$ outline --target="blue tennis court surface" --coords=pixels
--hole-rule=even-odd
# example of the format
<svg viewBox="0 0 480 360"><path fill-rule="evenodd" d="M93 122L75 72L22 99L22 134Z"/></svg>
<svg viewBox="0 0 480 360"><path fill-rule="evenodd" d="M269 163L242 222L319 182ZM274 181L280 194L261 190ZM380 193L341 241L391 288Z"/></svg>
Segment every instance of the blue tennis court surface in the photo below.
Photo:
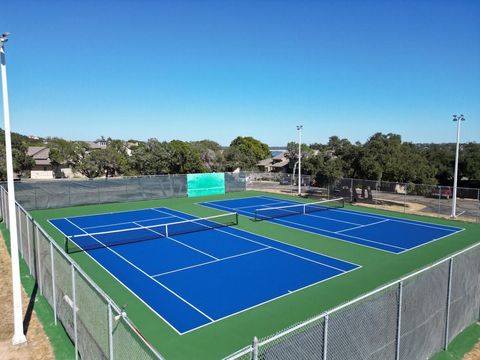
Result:
<svg viewBox="0 0 480 360"><path fill-rule="evenodd" d="M464 230L461 228L398 218L338 208L330 208L304 214L296 214L293 210L291 215L284 217L265 219L274 223L340 240L346 241L398 254L428 243L451 235ZM289 206L303 203L264 196L225 200L201 203L202 205L225 211L234 211L246 216L254 218L257 210L275 207Z"/></svg>
<svg viewBox="0 0 480 360"><path fill-rule="evenodd" d="M166 208L153 208L140 210L48 220L48 221L66 236L76 236L80 248L97 242L99 246L86 251L89 256L119 281L178 332L182 334L232 315L353 270L359 266L231 227L225 227L168 236L162 231L162 225L197 219L193 216ZM113 243L129 232L121 232L122 229L138 229L137 234L151 232L158 234L157 238L107 247L103 244Z"/></svg>

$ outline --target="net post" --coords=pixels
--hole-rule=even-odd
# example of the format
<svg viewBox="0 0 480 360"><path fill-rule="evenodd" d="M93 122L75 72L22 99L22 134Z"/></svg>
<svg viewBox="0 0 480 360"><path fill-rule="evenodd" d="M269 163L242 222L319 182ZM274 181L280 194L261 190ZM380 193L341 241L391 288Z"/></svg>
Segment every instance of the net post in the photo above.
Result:
<svg viewBox="0 0 480 360"><path fill-rule="evenodd" d="M68 236L65 236L64 239L64 249L67 254L69 253L68 248Z"/></svg>
<svg viewBox="0 0 480 360"><path fill-rule="evenodd" d="M239 223L239 215L237 211L235 214L235 225L238 225Z"/></svg>
<svg viewBox="0 0 480 360"><path fill-rule="evenodd" d="M305 216L306 212L306 204L303 204L303 213Z"/></svg>
<svg viewBox="0 0 480 360"><path fill-rule="evenodd" d="M399 290L398 288L398 302L397 319L396 344L395 359L398 360L400 359L400 354L401 332L401 319L402 309L403 287L403 280L398 283Z"/></svg>
<svg viewBox="0 0 480 360"><path fill-rule="evenodd" d="M453 257L451 257L449 261L449 272L448 276L447 297L446 309L445 336L444 349L445 351L448 349L449 339L449 324L450 312L451 290L452 281L453 263Z"/></svg>
<svg viewBox="0 0 480 360"><path fill-rule="evenodd" d="M71 264L71 275L72 295L73 299L72 300L73 304L72 308L73 314L74 338L75 355L75 359L78 360L78 340L77 321L76 292L75 273L75 269L73 264Z"/></svg>
<svg viewBox="0 0 480 360"><path fill-rule="evenodd" d="M52 292L54 316L54 324L57 325L57 312L56 295L55 274L54 256L53 253L53 244L50 240L50 254L51 266L52 272L51 270L52 286Z"/></svg>
<svg viewBox="0 0 480 360"><path fill-rule="evenodd" d="M168 239L169 236L168 227L168 225L165 225L165 235Z"/></svg>

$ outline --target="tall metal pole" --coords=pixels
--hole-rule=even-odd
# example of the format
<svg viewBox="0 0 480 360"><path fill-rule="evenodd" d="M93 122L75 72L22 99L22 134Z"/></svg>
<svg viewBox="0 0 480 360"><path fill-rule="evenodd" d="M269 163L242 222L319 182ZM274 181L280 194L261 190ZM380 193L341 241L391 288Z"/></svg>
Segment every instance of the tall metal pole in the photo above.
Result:
<svg viewBox="0 0 480 360"><path fill-rule="evenodd" d="M460 132L461 122L466 120L465 119L463 115L457 116L458 115L453 115L453 121L458 123L457 124L457 130L456 153L455 160L454 177L454 181L452 201L452 208L451 217L455 218L456 216L456 210L457 190L458 172L459 152L460 136Z"/></svg>
<svg viewBox="0 0 480 360"><path fill-rule="evenodd" d="M299 140L298 159L298 194L301 195L301 146L302 142L301 137L301 132L303 128L303 126L298 124L297 129L299 136Z"/></svg>
<svg viewBox="0 0 480 360"><path fill-rule="evenodd" d="M21 292L21 285L19 263L17 225L17 218L15 215L15 193L13 175L13 168L10 127L9 109L6 68L5 44L8 39L8 33L3 33L0 38L1 75L2 79L3 109L5 138L6 157L8 196L9 226L11 249L12 280L13 288L13 304L14 326L14 334L12 340L13 345L19 345L27 341L23 331L23 314Z"/></svg>

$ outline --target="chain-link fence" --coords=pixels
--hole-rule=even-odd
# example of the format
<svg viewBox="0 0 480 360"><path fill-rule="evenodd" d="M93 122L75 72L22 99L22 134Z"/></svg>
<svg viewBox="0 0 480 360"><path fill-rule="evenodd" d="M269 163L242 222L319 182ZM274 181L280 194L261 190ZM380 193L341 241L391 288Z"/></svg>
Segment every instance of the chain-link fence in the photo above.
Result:
<svg viewBox="0 0 480 360"><path fill-rule="evenodd" d="M313 178L305 175L302 179L302 194L309 196L323 198L335 198L342 197L351 202L364 206L388 210L431 216L449 217L452 213L452 204L453 188L448 186L441 186L420 184L379 181L345 178L318 185ZM287 194L294 194L298 192L298 182L291 174L279 173L246 173L247 190L256 190ZM480 189L457 187L456 216L461 220L473 222L480 222Z"/></svg>
<svg viewBox="0 0 480 360"><path fill-rule="evenodd" d="M271 336L259 340L255 337L253 343L225 358L229 360L290 360L294 359L353 360L389 360L408 360L425 359L447 347L449 342L469 325L479 320L480 314L480 243L390 284L384 286L316 317L291 327Z"/></svg>
<svg viewBox="0 0 480 360"><path fill-rule="evenodd" d="M124 312L103 292L33 219L22 206L16 203L16 210L19 247L19 251L31 273L36 279L40 292L46 299L53 309L55 325L59 320L72 341L75 347L76 358L87 359L162 359L161 355L141 336ZM8 193L4 188L0 186L0 206L1 216L8 229L9 225L9 215L7 203Z"/></svg>
<svg viewBox="0 0 480 360"><path fill-rule="evenodd" d="M25 180L15 183L16 199L26 210L57 208L81 205L160 199L187 196L187 175L156 175L152 176L125 177L111 178L81 179L69 180L65 179L49 180ZM246 191L245 173L225 173L225 188L227 192Z"/></svg>

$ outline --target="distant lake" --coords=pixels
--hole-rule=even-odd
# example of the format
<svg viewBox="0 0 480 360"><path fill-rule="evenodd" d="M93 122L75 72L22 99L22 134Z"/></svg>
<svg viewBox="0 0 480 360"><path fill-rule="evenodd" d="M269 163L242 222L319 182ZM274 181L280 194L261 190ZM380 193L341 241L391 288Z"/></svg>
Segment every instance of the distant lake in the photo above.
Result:
<svg viewBox="0 0 480 360"><path fill-rule="evenodd" d="M271 151L271 156L274 157L283 153L283 151L282 151L275 150Z"/></svg>

